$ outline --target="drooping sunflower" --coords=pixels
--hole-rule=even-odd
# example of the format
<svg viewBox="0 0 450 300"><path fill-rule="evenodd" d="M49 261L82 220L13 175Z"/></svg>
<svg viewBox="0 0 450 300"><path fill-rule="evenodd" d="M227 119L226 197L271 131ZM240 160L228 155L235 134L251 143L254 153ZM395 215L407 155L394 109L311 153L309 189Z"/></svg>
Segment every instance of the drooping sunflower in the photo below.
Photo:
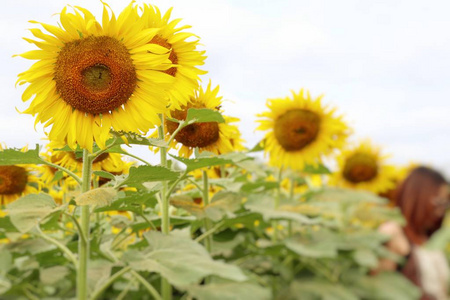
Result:
<svg viewBox="0 0 450 300"><path fill-rule="evenodd" d="M211 122L204 122L191 124L180 130L176 135L170 146L177 149L177 143L181 144L179 151L179 155L183 157L189 157L192 155L194 148L198 148L200 153L206 151L218 154L222 154L243 149L242 141L237 126L230 123L239 121L239 119L224 116L225 123ZM182 120L186 119L188 109L193 108L207 108L213 110L219 111L222 103L222 97L218 97L219 85L212 89L210 81L205 91L201 86L196 92L196 95L191 100L191 102L179 109L170 110L169 114L175 119ZM167 120L165 123L167 135L168 138L178 127L178 123Z"/></svg>
<svg viewBox="0 0 450 300"><path fill-rule="evenodd" d="M50 140L65 142L73 149L78 145L91 151L94 141L103 149L109 136L110 129L141 133L145 133L152 127L160 122L158 113L165 113L169 100L165 91L174 81L174 77L162 72L173 66L169 58L171 52L166 48L149 42L158 34L160 28L148 28L145 22L147 11L143 12L142 18L138 17L132 4L126 7L117 18L114 14L109 15L107 7L104 3L102 23L98 22L87 9L76 7L69 13L66 6L60 13L60 27L33 21L30 22L42 25L46 33L37 28L30 29L36 40L24 38L39 48L19 55L27 59L38 60L28 70L18 75L18 84L30 83L21 96L23 101L32 100L29 107L23 112L36 116L36 122L44 123L46 127L52 125L49 135Z"/></svg>
<svg viewBox="0 0 450 300"><path fill-rule="evenodd" d="M181 19L170 20L172 9L171 7L163 16L156 6L145 4L142 9L146 22L147 28L161 28L159 32L153 37L150 43L156 44L171 50L169 58L174 66L164 71L163 71L176 79L168 91L170 98L170 109L180 109L182 105L186 105L189 100L194 96L195 90L198 86L199 76L208 72L199 69L198 66L203 65L206 58L205 51L201 51L197 49L199 45L199 37L183 30L192 27L187 25L179 27L177 26Z"/></svg>
<svg viewBox="0 0 450 300"><path fill-rule="evenodd" d="M341 187L365 190L375 193L382 193L390 189L394 188L395 184L394 180L396 171L395 167L385 163L388 156L382 154L381 149L373 145L370 141L366 140L361 142L352 148L344 151L338 158L338 171L333 174L330 179L330 185L340 186Z"/></svg>
<svg viewBox="0 0 450 300"><path fill-rule="evenodd" d="M265 154L269 154L269 161L270 165L280 167L288 167L294 170L303 170L306 165L317 165L321 160L322 156L331 154L333 150L342 147L349 133L349 129L340 116L335 116L335 109L322 105L322 96L313 99L307 90L306 95L303 89L297 94L293 92L293 98L288 98L268 99L266 105L270 110L257 115L261 118L257 130L268 131L265 136L264 141L264 148Z"/></svg>
<svg viewBox="0 0 450 300"><path fill-rule="evenodd" d="M42 183L36 175L36 170L34 165L24 164L20 164L16 165L6 165L0 166L0 204L4 205L8 204L25 195L39 192L42 186ZM0 151L3 151L5 147L0 144ZM27 151L26 146L21 151Z"/></svg>

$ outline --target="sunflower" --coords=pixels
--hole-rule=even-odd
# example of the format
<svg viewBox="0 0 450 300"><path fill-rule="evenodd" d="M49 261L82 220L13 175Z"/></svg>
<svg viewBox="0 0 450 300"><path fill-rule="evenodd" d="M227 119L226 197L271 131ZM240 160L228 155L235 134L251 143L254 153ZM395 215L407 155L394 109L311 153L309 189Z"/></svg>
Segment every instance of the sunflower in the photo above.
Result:
<svg viewBox="0 0 450 300"><path fill-rule="evenodd" d="M186 105L193 96L198 85L199 75L206 74L207 72L199 69L198 66L203 65L206 57L204 51L196 50L199 45L199 40L197 36L191 33L182 31L191 27L188 25L176 28L181 19L170 20L172 9L169 9L163 16L157 7L145 4L142 9L144 18L146 16L146 26L149 28L161 28L159 32L153 37L150 43L156 44L171 50L169 58L174 66L164 71L166 73L174 77L175 80L168 92L170 99L170 105L171 109L180 109L182 105Z"/></svg>
<svg viewBox="0 0 450 300"><path fill-rule="evenodd" d="M113 13L109 14L105 3L101 25L87 9L76 7L69 13L66 6L60 13L60 27L33 21L31 23L40 24L48 33L34 27L31 32L37 40L25 38L25 40L37 46L41 50L33 50L19 55L27 59L38 60L28 70L18 75L18 84L29 83L22 96L23 101L33 100L24 112L36 116L36 123L41 122L46 127L52 125L49 135L50 140L65 142L74 150L77 145L91 151L94 141L103 149L109 136L110 130L145 133L156 124L161 123L157 113L165 113L169 98L165 91L175 82L173 76L162 72L173 67L169 57L171 52L166 48L149 42L158 34L160 28L147 28L145 10L141 19L135 12L135 7L130 3L117 18Z"/></svg>
<svg viewBox="0 0 450 300"><path fill-rule="evenodd" d="M42 181L46 188L50 191L54 189L61 190L65 192L69 190L74 190L79 184L71 177L65 174L59 179L55 180L56 175L58 170L52 166L46 165L37 165L40 180ZM46 153L42 153L39 155L47 161L52 163L56 163L57 155L53 154Z"/></svg>
<svg viewBox="0 0 450 300"><path fill-rule="evenodd" d="M218 154L222 154L243 149L242 142L239 131L236 125L230 124L240 119L224 116L225 123L209 122L202 122L189 125L179 131L176 135L170 146L177 149L177 143L181 144L179 151L179 156L188 157L192 155L194 148L198 148L200 152L206 151ZM196 94L187 105L179 109L170 110L169 114L174 118L180 120L186 119L188 108L204 108L219 111L222 103L222 97L217 96L219 89L219 85L212 90L210 81L205 91L201 86L197 91ZM166 126L167 138L178 128L178 123L167 120L165 123Z"/></svg>
<svg viewBox="0 0 450 300"><path fill-rule="evenodd" d="M343 151L341 155L337 158L338 162L339 170L332 175L330 179L330 185L333 185L342 187L366 190L375 193L382 193L390 189L394 188L395 184L394 180L396 171L395 167L387 164L385 162L388 156L382 154L380 149L368 141L362 141L360 144L348 150Z"/></svg>
<svg viewBox="0 0 450 300"><path fill-rule="evenodd" d="M36 172L34 165L24 164L19 164L17 165L4 165L0 166L0 204L4 205L8 204L25 195L29 194L38 193L42 187L42 183L35 174ZM5 147L0 144L0 151L3 151ZM27 146L22 149L23 152L27 151Z"/></svg>
<svg viewBox="0 0 450 300"><path fill-rule="evenodd" d="M315 99L311 98L309 92L304 93L303 88L298 94L294 93L292 98L268 99L267 103L268 111L258 115L260 124L257 130L268 131L265 136L264 143L265 155L269 154L269 161L270 165L280 167L289 167L295 170L303 170L306 165L315 165L319 164L322 156L331 154L334 149L342 147L349 133L349 129L340 116L335 116L335 110L321 104L321 96Z"/></svg>
<svg viewBox="0 0 450 300"><path fill-rule="evenodd" d="M117 153L102 153L94 159L92 166L92 170L105 171L111 173L114 175L128 174L130 166L134 164L133 162L127 162L123 161L121 155ZM74 172L80 175L82 170L82 157L77 157L74 152L59 151L54 149L60 149L64 147L64 144L55 141L51 141L47 146L49 151L50 161L55 164L57 164Z"/></svg>

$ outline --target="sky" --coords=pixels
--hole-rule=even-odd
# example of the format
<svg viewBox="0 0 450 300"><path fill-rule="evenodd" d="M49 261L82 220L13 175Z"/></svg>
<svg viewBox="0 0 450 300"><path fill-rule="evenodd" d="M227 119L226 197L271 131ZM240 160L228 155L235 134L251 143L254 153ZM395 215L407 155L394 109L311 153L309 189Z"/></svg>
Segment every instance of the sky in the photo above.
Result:
<svg viewBox="0 0 450 300"><path fill-rule="evenodd" d="M173 6L173 18L183 18L182 25L192 25L191 31L199 36L208 57L203 68L209 72L201 78L205 86L210 79L214 85L220 85L220 93L226 100L223 106L226 114L241 118L240 127L247 146L252 148L265 134L256 130L255 115L265 110L266 99L289 96L292 90L308 89L313 96L324 95L323 102L337 108L354 130L353 141L369 138L383 149L383 153L391 154L390 161L397 164L406 164L412 161L431 165L450 176L450 102L447 98L450 93L450 19L448 15L450 5L449 1L401 1L311 0L307 1L239 0L162 0L149 2L164 11ZM24 88L14 86L18 74L31 66L31 61L11 55L35 49L21 38L30 35L27 29L34 27L28 21L33 20L56 25L58 17L54 14L60 12L66 3L86 7L101 19L101 1L4 0L0 12L0 91L0 141L11 147L21 147L27 144L44 143L42 126L34 126L34 117L16 112L28 106L20 100ZM117 15L125 6L128 1L108 1ZM135 147L132 151L149 154Z"/></svg>

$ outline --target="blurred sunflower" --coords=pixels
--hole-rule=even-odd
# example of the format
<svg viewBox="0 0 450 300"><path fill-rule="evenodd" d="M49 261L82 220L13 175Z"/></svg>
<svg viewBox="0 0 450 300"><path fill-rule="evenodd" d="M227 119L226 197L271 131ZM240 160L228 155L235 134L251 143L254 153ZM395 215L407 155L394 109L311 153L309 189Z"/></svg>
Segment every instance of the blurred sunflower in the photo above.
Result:
<svg viewBox="0 0 450 300"><path fill-rule="evenodd" d="M147 28L160 28L160 31L151 39L150 43L156 44L171 50L169 58L173 65L172 67L163 71L176 79L168 91L170 99L170 109L180 109L182 105L186 105L193 96L198 85L199 75L206 74L207 72L199 69L198 66L203 65L206 57L205 52L197 50L199 43L199 39L196 35L182 30L192 27L188 25L176 28L181 19L170 20L172 9L169 9L163 16L157 7L146 4L142 8L146 23Z"/></svg>
<svg viewBox="0 0 450 300"><path fill-rule="evenodd" d="M115 153L102 153L94 159L92 166L92 170L97 171L95 170L104 171L114 174L112 175L128 174L130 168L135 162L126 162L122 160L121 154ZM82 167L82 157L77 157L74 152L59 151L54 149L60 149L64 147L64 144L55 141L51 141L47 146L50 154L50 161L61 166L81 175Z"/></svg>
<svg viewBox="0 0 450 300"><path fill-rule="evenodd" d="M180 130L176 135L170 146L177 149L177 143L181 144L179 151L179 155L185 157L190 157L195 147L199 148L199 152L207 151L217 154L221 154L244 149L239 131L236 125L230 124L239 121L239 119L224 116L225 123L211 122L202 122L189 125ZM182 120L186 119L188 109L193 108L204 108L219 111L222 103L222 97L217 96L220 87L218 86L211 90L211 83L210 81L205 91L201 86L197 91L195 97L191 99L190 103L178 110L170 110L169 114L175 119ZM178 128L178 123L167 120L165 123L166 126L167 138Z"/></svg>
<svg viewBox="0 0 450 300"><path fill-rule="evenodd" d="M145 133L156 124L161 123L157 113L165 113L169 100L165 91L174 81L174 77L163 72L173 66L169 58L170 52L167 48L149 42L158 34L160 28L148 28L146 23L148 10L144 11L142 17L138 17L132 4L126 7L116 19L114 13L109 14L105 3L101 25L87 9L76 7L69 13L66 6L60 13L60 27L32 21L31 23L40 24L48 33L34 27L31 32L37 40L25 38L25 40L37 46L41 50L33 50L19 55L27 59L38 60L28 70L18 75L18 84L30 83L21 96L23 101L32 100L29 107L24 113L36 115L36 123L40 122L48 126L53 125L49 133L49 139L65 142L73 149L78 145L91 151L94 141L103 149L109 136L110 130Z"/></svg>
<svg viewBox="0 0 450 300"><path fill-rule="evenodd" d="M49 191L55 188L59 191L60 189L64 191L73 190L79 185L73 178L69 176L64 174L60 179L55 180L55 177L58 171L57 169L51 166L47 165L40 165L37 166L39 174L40 179ZM39 155L47 161L52 163L57 164L55 160L57 156L54 154L46 153L42 153Z"/></svg>
<svg viewBox="0 0 450 300"><path fill-rule="evenodd" d="M42 186L41 182L35 174L36 170L34 165L26 164L21 164L17 165L4 165L0 166L0 204L4 205L8 204L25 195L39 192ZM3 151L5 147L0 144L0 151ZM23 147L22 151L27 151L27 147Z"/></svg>
<svg viewBox="0 0 450 300"><path fill-rule="evenodd" d="M306 165L315 165L319 164L322 156L328 155L335 149L343 146L349 133L349 129L340 116L335 116L335 110L321 104L322 96L313 99L310 94L302 89L298 94L294 93L292 98L269 99L266 105L270 110L258 115L260 124L257 130L268 131L265 136L264 144L265 154L269 153L269 163L274 166L281 167L289 167L295 170L303 170Z"/></svg>
<svg viewBox="0 0 450 300"><path fill-rule="evenodd" d="M330 176L330 185L333 185L342 187L366 190L375 193L381 193L393 188L396 185L394 180L396 171L395 167L386 164L387 155L382 155L380 148L376 147L369 141L362 141L360 144L348 150L343 151L337 160L338 162L339 170Z"/></svg>

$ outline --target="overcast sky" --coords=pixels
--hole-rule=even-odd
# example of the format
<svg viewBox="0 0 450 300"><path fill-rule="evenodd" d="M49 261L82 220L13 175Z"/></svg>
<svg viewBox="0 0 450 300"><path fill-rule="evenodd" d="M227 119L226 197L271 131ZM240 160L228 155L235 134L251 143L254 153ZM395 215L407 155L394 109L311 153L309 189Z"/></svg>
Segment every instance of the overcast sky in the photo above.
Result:
<svg viewBox="0 0 450 300"><path fill-rule="evenodd" d="M241 118L241 130L249 148L263 138L263 133L255 131L255 114L265 110L265 99L288 96L291 89L298 91L302 87L309 89L314 96L325 94L324 102L336 106L355 131L355 139L369 137L383 148L386 153L391 153L393 163L406 163L412 160L430 164L450 174L449 136L450 120L450 29L450 3L446 1L352 1L318 0L302 1L182 0L150 2L164 10L174 6L173 17L183 18L182 24L192 24L192 32L200 36L208 57L204 67L209 73L202 78L205 83L209 80L221 86L221 93L228 101L224 106L226 113ZM11 146L20 147L26 144L42 143L43 131L39 125L34 131L34 117L17 113L16 108L23 110L26 106L20 100L23 87L15 88L16 75L30 67L31 61L10 56L33 49L31 45L21 39L32 26L26 21L35 20L56 25L57 17L52 15L62 10L64 4L80 5L91 10L100 18L101 1L3 0L0 12L0 91L0 140ZM108 1L118 15L128 1Z"/></svg>

